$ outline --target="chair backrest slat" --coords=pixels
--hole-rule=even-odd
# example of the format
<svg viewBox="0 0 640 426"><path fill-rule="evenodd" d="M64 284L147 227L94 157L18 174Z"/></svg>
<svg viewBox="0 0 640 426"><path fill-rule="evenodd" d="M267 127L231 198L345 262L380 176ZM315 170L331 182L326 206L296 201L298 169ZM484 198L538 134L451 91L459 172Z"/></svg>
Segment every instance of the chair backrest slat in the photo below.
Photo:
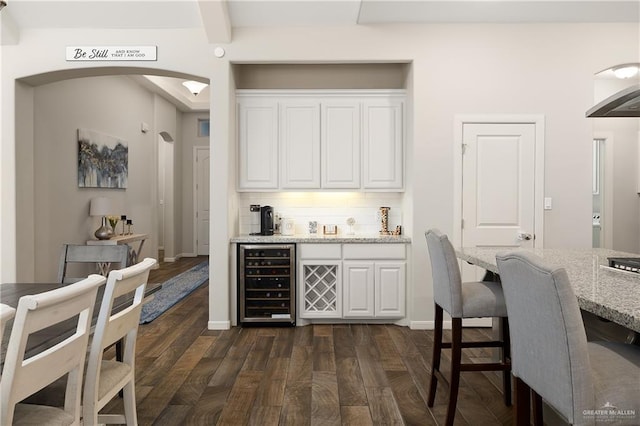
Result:
<svg viewBox="0 0 640 426"><path fill-rule="evenodd" d="M69 264L80 264L99 263L110 264L112 269L121 269L127 267L129 248L127 245L78 245L64 244L61 251L57 281L61 283L69 283L78 281L78 278L70 276L68 269Z"/></svg>

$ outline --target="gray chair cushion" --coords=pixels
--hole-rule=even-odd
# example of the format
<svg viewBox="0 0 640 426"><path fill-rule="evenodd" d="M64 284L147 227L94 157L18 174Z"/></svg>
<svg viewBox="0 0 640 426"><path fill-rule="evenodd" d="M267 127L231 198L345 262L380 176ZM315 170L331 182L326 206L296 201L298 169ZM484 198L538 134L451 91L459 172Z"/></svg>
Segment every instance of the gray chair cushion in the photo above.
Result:
<svg viewBox="0 0 640 426"><path fill-rule="evenodd" d="M464 282L462 285L462 318L487 317L507 317L507 310L501 285L494 282Z"/></svg>

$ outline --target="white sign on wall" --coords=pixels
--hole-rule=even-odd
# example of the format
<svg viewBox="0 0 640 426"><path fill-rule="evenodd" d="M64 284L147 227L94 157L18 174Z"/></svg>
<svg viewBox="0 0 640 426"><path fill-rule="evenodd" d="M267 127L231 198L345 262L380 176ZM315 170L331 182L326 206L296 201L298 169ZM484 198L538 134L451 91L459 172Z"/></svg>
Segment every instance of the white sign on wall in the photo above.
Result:
<svg viewBox="0 0 640 426"><path fill-rule="evenodd" d="M157 61L157 46L66 46L66 60L69 61Z"/></svg>

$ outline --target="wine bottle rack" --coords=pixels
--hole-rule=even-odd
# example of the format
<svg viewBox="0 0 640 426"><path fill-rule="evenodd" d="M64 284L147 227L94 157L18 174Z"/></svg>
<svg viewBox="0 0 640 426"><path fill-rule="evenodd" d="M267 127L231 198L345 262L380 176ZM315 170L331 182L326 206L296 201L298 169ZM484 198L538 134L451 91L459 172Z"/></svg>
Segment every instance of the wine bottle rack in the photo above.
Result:
<svg viewBox="0 0 640 426"><path fill-rule="evenodd" d="M295 244L242 244L238 246L239 308L239 322L244 325L272 324L277 323L283 325L295 325Z"/></svg>

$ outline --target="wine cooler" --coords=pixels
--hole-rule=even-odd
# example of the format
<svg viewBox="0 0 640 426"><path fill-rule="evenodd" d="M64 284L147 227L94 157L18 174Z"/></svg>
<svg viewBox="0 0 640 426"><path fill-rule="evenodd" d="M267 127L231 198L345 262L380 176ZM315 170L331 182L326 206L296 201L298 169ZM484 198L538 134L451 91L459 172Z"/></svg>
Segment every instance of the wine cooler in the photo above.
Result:
<svg viewBox="0 0 640 426"><path fill-rule="evenodd" d="M238 244L238 279L239 323L243 325L295 325L296 314L295 273L295 244Z"/></svg>

